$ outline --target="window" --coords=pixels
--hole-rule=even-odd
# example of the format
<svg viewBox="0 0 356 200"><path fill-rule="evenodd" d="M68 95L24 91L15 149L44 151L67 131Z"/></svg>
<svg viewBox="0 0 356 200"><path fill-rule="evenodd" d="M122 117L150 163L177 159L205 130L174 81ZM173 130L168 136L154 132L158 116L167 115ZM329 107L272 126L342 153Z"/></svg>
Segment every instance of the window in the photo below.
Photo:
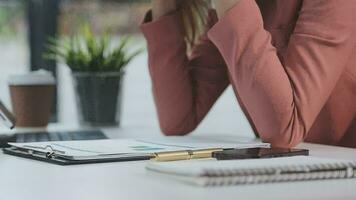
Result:
<svg viewBox="0 0 356 200"><path fill-rule="evenodd" d="M23 72L27 70L29 65L28 60L29 54L28 56L27 33L27 28L25 4L21 1L15 0L0 0L0 67L1 71L0 76L0 97L6 105L10 106L10 101L7 82L9 75Z"/></svg>

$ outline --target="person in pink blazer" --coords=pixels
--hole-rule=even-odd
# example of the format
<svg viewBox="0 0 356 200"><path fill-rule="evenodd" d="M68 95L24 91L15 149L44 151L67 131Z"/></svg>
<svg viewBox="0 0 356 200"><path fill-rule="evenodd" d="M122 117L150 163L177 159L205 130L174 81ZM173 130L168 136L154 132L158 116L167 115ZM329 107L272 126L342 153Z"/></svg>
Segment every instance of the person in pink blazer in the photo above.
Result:
<svg viewBox="0 0 356 200"><path fill-rule="evenodd" d="M204 12L202 0L153 0L152 12L148 13L141 28L148 45L149 67L153 88L153 92L162 132L167 135L185 135L194 130L202 120L225 89L231 84L240 104L256 134L264 141L278 147L292 147L303 141L333 145L356 147L356 6L355 0L215 0L216 11L211 9L207 12L207 18L198 23L194 16L203 16ZM199 40L194 42L198 27L203 22L206 28ZM191 4L191 11L196 9L199 15L188 15L184 13L189 5L183 4ZM192 29L186 29L189 22Z"/></svg>

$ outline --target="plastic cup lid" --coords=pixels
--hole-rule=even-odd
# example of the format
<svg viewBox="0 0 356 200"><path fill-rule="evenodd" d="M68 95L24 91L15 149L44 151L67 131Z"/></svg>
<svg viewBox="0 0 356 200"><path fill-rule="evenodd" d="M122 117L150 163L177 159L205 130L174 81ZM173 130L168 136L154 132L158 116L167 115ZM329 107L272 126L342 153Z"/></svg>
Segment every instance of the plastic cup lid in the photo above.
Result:
<svg viewBox="0 0 356 200"><path fill-rule="evenodd" d="M52 85L56 84L55 78L54 77L51 72L44 70L37 70L39 71L35 71L28 73L15 75L11 75L8 80L9 85Z"/></svg>

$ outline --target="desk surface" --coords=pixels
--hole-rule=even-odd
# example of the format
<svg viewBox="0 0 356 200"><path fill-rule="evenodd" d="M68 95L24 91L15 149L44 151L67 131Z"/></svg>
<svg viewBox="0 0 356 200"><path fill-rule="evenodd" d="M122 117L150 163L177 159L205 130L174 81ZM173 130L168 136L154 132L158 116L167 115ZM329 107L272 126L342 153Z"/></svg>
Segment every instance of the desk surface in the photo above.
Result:
<svg viewBox="0 0 356 200"><path fill-rule="evenodd" d="M76 199L95 200L100 199L107 200L128 199L149 200L166 199L173 200L177 199L212 200L223 199L225 200L232 199L236 200L239 196L250 200L256 199L260 200L293 199L356 199L356 180L344 180L322 181L287 183L241 186L235 186L215 188L201 188L182 184L173 180L163 178L149 174L144 170L145 161L100 164L95 164L76 166L59 166L45 163L11 156L0 153L0 199L14 200L20 199L33 200L40 200L44 199L49 200ZM356 149L352 149L311 144L303 144L299 147L310 149L312 155L323 157L347 159L356 159ZM138 130L133 130L131 134L129 130L121 129L105 130L108 135L124 137L133 136L138 137Z"/></svg>

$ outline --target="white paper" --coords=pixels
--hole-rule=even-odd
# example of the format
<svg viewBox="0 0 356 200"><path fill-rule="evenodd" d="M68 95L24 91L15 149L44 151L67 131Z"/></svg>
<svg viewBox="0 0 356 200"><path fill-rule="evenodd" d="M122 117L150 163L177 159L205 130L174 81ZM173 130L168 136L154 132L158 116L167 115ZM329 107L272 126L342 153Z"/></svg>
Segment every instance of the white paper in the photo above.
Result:
<svg viewBox="0 0 356 200"><path fill-rule="evenodd" d="M260 147L270 146L268 144L257 142L250 143L244 142L240 144L233 142L219 142L207 141L201 142L194 140L183 140L171 138L173 139L158 141L154 140L124 139L91 140L83 141L68 141L46 142L20 143L8 143L11 145L19 148L30 149L46 153L52 151L59 155L78 157L86 157L102 155L123 155L128 154L143 155L151 153L182 150L189 150L211 148L237 148Z"/></svg>

